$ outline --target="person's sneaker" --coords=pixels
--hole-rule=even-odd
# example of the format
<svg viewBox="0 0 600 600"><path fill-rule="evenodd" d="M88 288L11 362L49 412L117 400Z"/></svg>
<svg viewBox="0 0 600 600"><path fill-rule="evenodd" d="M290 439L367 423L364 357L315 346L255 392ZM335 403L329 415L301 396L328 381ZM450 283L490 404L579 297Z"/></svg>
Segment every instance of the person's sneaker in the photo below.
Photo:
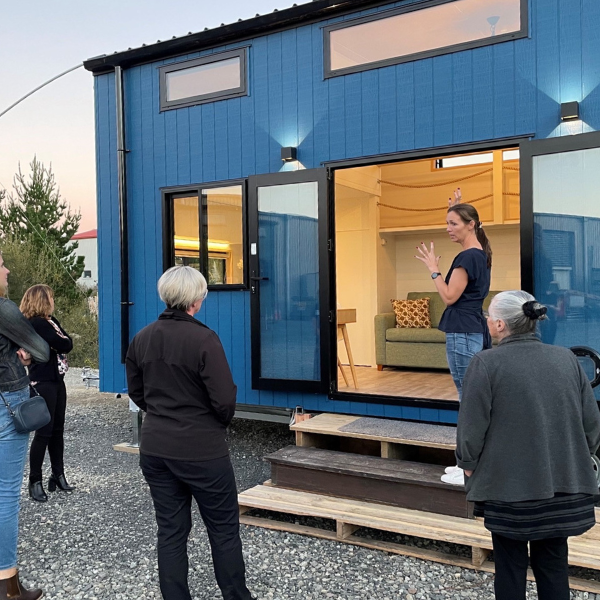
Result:
<svg viewBox="0 0 600 600"><path fill-rule="evenodd" d="M445 468L445 473L448 474L460 469L461 468L457 466L459 465L453 465L455 466L450 466Z"/></svg>
<svg viewBox="0 0 600 600"><path fill-rule="evenodd" d="M454 485L464 485L464 470L460 468L452 472L445 474L440 477L442 482Z"/></svg>

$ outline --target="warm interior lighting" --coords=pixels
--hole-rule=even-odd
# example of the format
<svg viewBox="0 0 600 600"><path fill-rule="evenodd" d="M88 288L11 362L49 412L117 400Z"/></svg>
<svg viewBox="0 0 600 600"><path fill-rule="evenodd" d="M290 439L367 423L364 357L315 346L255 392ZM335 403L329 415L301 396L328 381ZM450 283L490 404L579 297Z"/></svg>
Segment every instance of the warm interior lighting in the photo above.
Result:
<svg viewBox="0 0 600 600"><path fill-rule="evenodd" d="M199 251L200 247L200 243L198 239L182 237L175 237L174 240L176 250L194 250ZM230 244L227 242L208 240L208 251L230 251Z"/></svg>

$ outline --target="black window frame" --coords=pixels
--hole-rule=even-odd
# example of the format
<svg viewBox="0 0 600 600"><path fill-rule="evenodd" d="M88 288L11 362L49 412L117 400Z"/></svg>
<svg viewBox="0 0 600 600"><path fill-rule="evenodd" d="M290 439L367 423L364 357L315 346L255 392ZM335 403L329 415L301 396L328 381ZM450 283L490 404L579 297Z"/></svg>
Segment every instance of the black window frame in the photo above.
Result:
<svg viewBox="0 0 600 600"><path fill-rule="evenodd" d="M248 95L247 68L247 55L248 46L212 54L195 59L172 63L159 67L159 78L160 112L223 100L240 97ZM221 91L189 97L171 101L167 100L167 89L166 80L167 74L212 63L228 60L233 58L240 58L240 87Z"/></svg>
<svg viewBox="0 0 600 600"><path fill-rule="evenodd" d="M324 69L324 79L346 75L414 61L495 44L528 37L529 33L528 0L520 0L520 16L521 26L519 31L498 35L491 38L470 41L398 57L394 57L357 66L331 70L331 55L330 32L370 22L376 21L449 3L459 0L430 0L403 7L386 10L366 16L347 20L323 27Z"/></svg>
<svg viewBox="0 0 600 600"><path fill-rule="evenodd" d="M200 271L207 279L208 263L208 224L206 204L202 191L217 188L241 186L242 190L242 221L243 283L229 284L212 284L207 286L210 291L248 290L248 253L247 242L248 238L247 221L247 179L240 179L228 180L185 186L177 186L161 188L163 215L162 221L163 225L163 272L175 265L174 228L173 199L191 195L198 196L200 254Z"/></svg>

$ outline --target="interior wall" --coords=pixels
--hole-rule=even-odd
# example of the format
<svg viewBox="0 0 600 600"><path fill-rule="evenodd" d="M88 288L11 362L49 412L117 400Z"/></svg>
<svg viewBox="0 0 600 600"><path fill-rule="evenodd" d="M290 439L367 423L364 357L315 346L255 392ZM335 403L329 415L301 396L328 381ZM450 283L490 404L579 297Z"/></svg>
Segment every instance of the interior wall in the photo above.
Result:
<svg viewBox="0 0 600 600"><path fill-rule="evenodd" d="M381 234L377 249L378 301L377 305L378 313L390 312L391 308L390 300L397 298L397 281L396 262L397 258L396 239L396 235L387 235Z"/></svg>
<svg viewBox="0 0 600 600"><path fill-rule="evenodd" d="M434 242L436 254L441 255L440 270L445 276L454 258L461 249L460 245L450 240L446 232L436 232L433 233L396 234L396 299L405 299L408 292L417 291L435 291L435 286L431 280L429 272L422 262L414 258L417 246L423 241L427 244ZM490 241L493 253L493 262L491 274L491 290L499 290L520 289L521 285L520 272L520 235L519 226L513 225L486 228L486 233ZM390 301L382 312L392 312Z"/></svg>
<svg viewBox="0 0 600 600"><path fill-rule="evenodd" d="M377 313L377 292L378 272L377 265L379 241L378 228L378 167L359 169L336 173L335 202L337 298L338 308L355 308L357 312L357 322L347 325L351 348L355 365L375 365L374 317ZM338 351L342 363L348 364L343 342L338 342Z"/></svg>

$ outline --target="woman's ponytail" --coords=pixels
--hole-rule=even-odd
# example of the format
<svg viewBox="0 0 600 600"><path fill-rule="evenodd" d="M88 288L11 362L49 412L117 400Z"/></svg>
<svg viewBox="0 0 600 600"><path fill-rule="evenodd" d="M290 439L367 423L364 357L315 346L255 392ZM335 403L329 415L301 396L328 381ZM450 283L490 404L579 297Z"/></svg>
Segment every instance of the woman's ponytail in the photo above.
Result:
<svg viewBox="0 0 600 600"><path fill-rule="evenodd" d="M484 230L481 222L476 222L476 227L475 225L477 239L481 245L483 250L487 257L487 267L491 269L492 263L492 252L491 245L487 236Z"/></svg>

